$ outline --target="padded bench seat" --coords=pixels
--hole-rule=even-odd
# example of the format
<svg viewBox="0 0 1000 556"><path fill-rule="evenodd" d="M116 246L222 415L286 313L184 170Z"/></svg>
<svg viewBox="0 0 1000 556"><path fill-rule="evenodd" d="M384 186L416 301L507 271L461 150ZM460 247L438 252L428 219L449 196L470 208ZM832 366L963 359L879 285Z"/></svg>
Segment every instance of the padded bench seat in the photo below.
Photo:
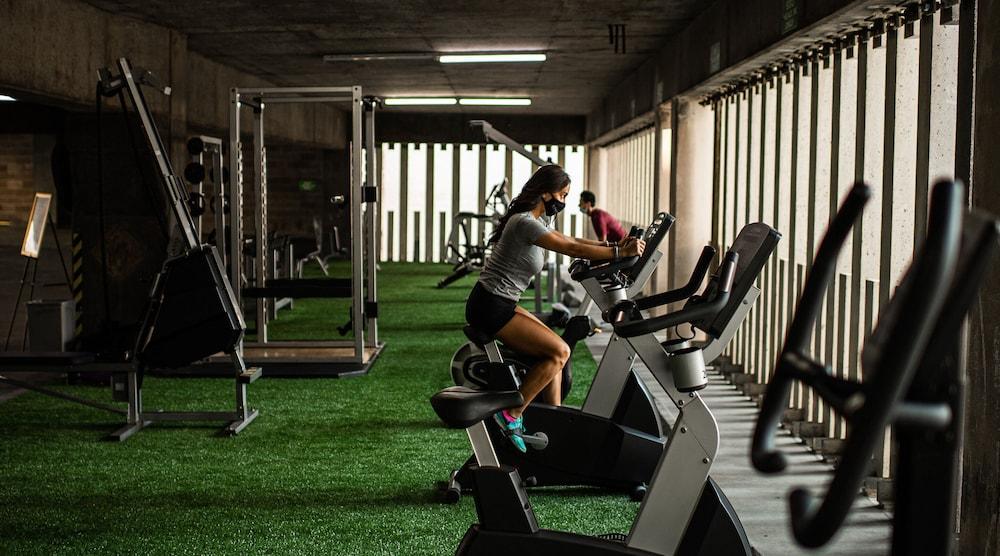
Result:
<svg viewBox="0 0 1000 556"><path fill-rule="evenodd" d="M314 278L312 279L277 279L267 280L264 287L249 287L241 289L243 297L256 298L352 298L351 278Z"/></svg>
<svg viewBox="0 0 1000 556"><path fill-rule="evenodd" d="M5 352L0 354L0 371L12 372L21 371L43 372L49 370L53 372L65 372L67 367L90 364L95 362L97 358L96 354L88 352Z"/></svg>

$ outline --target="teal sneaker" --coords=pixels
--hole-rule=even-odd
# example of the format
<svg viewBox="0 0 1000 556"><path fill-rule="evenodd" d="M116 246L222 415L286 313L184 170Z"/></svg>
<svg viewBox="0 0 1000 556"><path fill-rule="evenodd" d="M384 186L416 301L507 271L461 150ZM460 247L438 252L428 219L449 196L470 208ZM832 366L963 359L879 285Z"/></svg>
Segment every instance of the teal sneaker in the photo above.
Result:
<svg viewBox="0 0 1000 556"><path fill-rule="evenodd" d="M504 434L519 451L523 453L527 451L525 443L521 435L524 434L523 421L521 417L511 421L505 416L503 411L494 414L494 418L500 427Z"/></svg>

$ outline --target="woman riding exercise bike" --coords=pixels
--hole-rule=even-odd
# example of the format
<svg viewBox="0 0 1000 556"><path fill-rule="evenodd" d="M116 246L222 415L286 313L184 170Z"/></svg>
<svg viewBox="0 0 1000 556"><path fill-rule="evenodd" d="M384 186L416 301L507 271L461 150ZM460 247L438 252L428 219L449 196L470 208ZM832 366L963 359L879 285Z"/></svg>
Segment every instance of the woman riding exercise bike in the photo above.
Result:
<svg viewBox="0 0 1000 556"><path fill-rule="evenodd" d="M495 418L513 444L522 452L526 450L521 412L542 392L544 402L553 405L561 405L560 380L556 380L571 353L569 346L556 334L528 311L518 306L518 301L534 277L543 267L547 250L573 257L594 260L616 260L622 257L642 255L645 245L643 241L629 236L617 243L603 242L567 236L552 228L554 216L564 208L571 179L561 166L551 164L540 167L526 183L521 192L514 198L490 239L493 249L467 301L466 321L480 332L499 338L507 347L538 358L538 362L528 373L520 387L525 405L496 413Z"/></svg>

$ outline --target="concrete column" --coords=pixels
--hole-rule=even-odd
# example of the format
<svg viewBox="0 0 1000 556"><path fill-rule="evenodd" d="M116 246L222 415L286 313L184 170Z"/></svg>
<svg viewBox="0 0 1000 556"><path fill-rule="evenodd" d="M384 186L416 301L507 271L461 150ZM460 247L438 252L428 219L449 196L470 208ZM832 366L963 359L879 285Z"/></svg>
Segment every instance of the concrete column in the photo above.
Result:
<svg viewBox="0 0 1000 556"><path fill-rule="evenodd" d="M673 151L674 145L673 138L672 103L667 102L660 105L656 110L656 122L654 130L654 155L655 161L653 194L654 212L665 211L675 216L672 191L673 179ZM647 288L648 292L659 292L668 290L668 277L672 267L671 231L664 244L659 247L664 255ZM655 313L662 314L663 310Z"/></svg>
<svg viewBox="0 0 1000 556"><path fill-rule="evenodd" d="M1000 497L1000 352L996 347L1000 342L1000 264L994 263L993 276L987 278L970 315L970 339L968 356L961 512L960 554L1000 554L1000 537L997 532L1000 516L998 504ZM996 139L1000 131L1000 109L995 101L1000 94L1000 37L996 31L1000 26L1000 5L989 1L979 1L976 8L975 37L975 69L973 135L971 158L971 200L974 207L1000 216L1000 190L995 183L1000 172L1000 143ZM962 25L970 25L971 11L963 0ZM959 66L966 71L971 69L960 61ZM963 162L959 160L960 174Z"/></svg>
<svg viewBox="0 0 1000 556"><path fill-rule="evenodd" d="M686 283L703 247L711 242L712 236L714 146L714 116L710 106L700 106L696 101L680 98L674 102L673 128L671 141L675 143L671 189L673 196L670 205L677 220L669 236L671 240L670 264L672 269L667 287L674 289Z"/></svg>
<svg viewBox="0 0 1000 556"><path fill-rule="evenodd" d="M608 161L607 150L601 147L592 146L588 146L586 153L587 189L593 192L598 200L598 203L606 203L608 198L607 180L608 166ZM588 238L595 238L593 228L589 221L585 218L583 224L583 232L582 236Z"/></svg>

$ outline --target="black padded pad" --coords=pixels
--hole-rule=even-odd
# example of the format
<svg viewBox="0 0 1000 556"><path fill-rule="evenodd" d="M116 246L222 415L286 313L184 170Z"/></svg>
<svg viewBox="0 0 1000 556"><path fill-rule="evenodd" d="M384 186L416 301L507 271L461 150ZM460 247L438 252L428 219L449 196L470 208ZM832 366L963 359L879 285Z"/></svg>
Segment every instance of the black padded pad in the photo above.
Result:
<svg viewBox="0 0 1000 556"><path fill-rule="evenodd" d="M523 398L519 391L488 391L478 390L462 386L453 386L436 393L430 400L432 406L441 420L450 428L467 428L489 417L493 414L504 409L509 409L523 405Z"/></svg>
<svg viewBox="0 0 1000 556"><path fill-rule="evenodd" d="M250 298L346 298L352 297L351 278L294 278L292 279L271 279L266 281L264 287L248 287L242 289L242 296Z"/></svg>
<svg viewBox="0 0 1000 556"><path fill-rule="evenodd" d="M43 367L84 365L96 361L96 354L88 352L28 352L6 352L0 353L0 371L6 365L15 366L36 366L40 367L39 371L44 371Z"/></svg>
<svg viewBox="0 0 1000 556"><path fill-rule="evenodd" d="M719 337L739 307L747 293L756 281L781 238L781 233L766 224L758 222L749 224L742 228L729 250L740 255L728 303L719 312L693 324L701 330L715 337ZM704 299L712 299L717 285L714 279L700 297Z"/></svg>
<svg viewBox="0 0 1000 556"><path fill-rule="evenodd" d="M475 328L470 325L466 325L463 329L463 331L469 340L481 348L483 348L487 344L494 341L495 337Z"/></svg>

